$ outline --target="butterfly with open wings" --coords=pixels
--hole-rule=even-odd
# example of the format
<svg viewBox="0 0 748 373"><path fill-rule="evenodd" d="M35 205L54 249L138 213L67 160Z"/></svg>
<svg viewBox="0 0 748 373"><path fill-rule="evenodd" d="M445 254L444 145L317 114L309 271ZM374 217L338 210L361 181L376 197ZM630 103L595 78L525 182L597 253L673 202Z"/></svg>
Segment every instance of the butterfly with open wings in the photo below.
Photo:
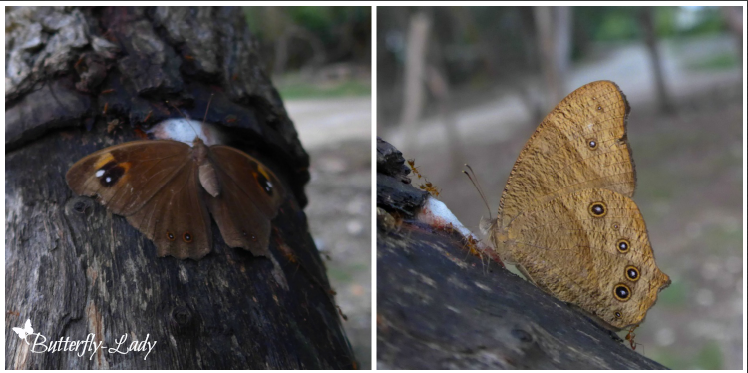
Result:
<svg viewBox="0 0 748 373"><path fill-rule="evenodd" d="M170 255L179 258L200 259L212 250L210 214L214 219L226 244L231 247L240 247L257 256L267 256L271 224L285 196L285 191L276 175L256 159L232 147L221 145L208 146L196 135L191 146L183 142L170 140L146 140L130 142L110 147L86 156L71 167L66 176L67 183L74 192L80 195L97 196L98 200L113 212L126 217L129 222L155 243L158 256Z"/></svg>

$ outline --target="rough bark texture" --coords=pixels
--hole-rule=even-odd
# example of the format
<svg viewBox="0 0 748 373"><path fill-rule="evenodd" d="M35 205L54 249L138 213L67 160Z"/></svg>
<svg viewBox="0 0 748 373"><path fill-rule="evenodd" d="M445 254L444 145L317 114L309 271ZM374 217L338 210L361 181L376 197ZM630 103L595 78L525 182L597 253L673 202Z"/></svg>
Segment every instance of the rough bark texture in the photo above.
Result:
<svg viewBox="0 0 748 373"><path fill-rule="evenodd" d="M378 207L377 254L377 308L378 369L664 369L661 365L634 352L614 334L599 327L585 316L493 262L488 263L467 253L460 236L435 229L411 220L425 199L423 192L404 182L392 183L397 179L407 179L408 170L400 153L384 141L378 143L377 171Z"/></svg>
<svg viewBox="0 0 748 373"><path fill-rule="evenodd" d="M278 95L261 68L253 42L238 8L49 8L12 8L6 15L6 369L79 369L102 368L135 369L308 368L352 368L355 362L331 294L324 267L307 229L303 186L308 180L308 158ZM200 261L156 257L155 245L119 216L113 215L90 198L76 197L65 183L65 174L72 163L98 149L139 138L135 127L145 128L166 118L182 117L165 100L177 105L192 118L202 119L210 94L214 94L207 121L224 127L235 146L267 163L292 191L274 220L270 248L275 259L254 257L246 251L226 247L213 222L214 251ZM127 334L126 348L133 340L157 342L146 360L143 353L120 354L102 350L80 356L74 352L36 353L11 330L27 321L50 342L59 339L84 340L91 333L107 347L117 348L116 341Z"/></svg>

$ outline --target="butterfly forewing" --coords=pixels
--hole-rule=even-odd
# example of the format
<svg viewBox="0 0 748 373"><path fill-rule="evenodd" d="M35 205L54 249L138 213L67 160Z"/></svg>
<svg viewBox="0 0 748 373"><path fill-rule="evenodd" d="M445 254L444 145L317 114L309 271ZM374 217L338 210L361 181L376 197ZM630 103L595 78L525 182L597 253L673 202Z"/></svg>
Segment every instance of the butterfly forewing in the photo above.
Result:
<svg viewBox="0 0 748 373"><path fill-rule="evenodd" d="M628 108L625 98L613 82L601 81L588 84L571 93L545 118L523 149L512 171L502 196L499 211L499 223L505 228L519 213L535 204L539 204L571 191L584 188L601 187L613 190L628 196L633 195L635 184L635 174L626 137L626 119Z"/></svg>
<svg viewBox="0 0 748 373"><path fill-rule="evenodd" d="M97 196L100 201L115 213L127 216L139 210L147 202L189 162L190 147L183 143L172 141L153 141L145 140L126 143L101 150L85 157L74 164L66 175L67 183L74 192L80 195Z"/></svg>

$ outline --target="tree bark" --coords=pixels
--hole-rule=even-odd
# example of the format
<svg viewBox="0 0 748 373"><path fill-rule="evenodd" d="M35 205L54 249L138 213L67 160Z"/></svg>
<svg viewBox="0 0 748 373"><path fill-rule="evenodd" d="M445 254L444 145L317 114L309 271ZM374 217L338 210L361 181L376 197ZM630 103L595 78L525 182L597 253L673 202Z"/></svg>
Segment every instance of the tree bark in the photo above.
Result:
<svg viewBox="0 0 748 373"><path fill-rule="evenodd" d="M461 236L418 223L416 217L428 194L411 186L402 154L391 145L379 139L378 143L377 174L377 353L378 369L665 369L661 365L633 351L614 334L598 326L585 316L494 262L488 262L468 253Z"/></svg>
<svg viewBox="0 0 748 373"><path fill-rule="evenodd" d="M6 369L166 369L351 368L357 365L342 327L322 262L306 227L304 184L309 180L307 155L274 87L261 69L254 42L237 8L167 7L56 8L44 7L6 10L6 325ZM138 130L168 118L182 117L166 100L193 118L203 118L211 93L213 98L206 122L217 124L230 136L230 144L258 158L277 174L290 192L273 224L270 248L272 258L254 257L245 250L226 247L213 221L214 251L199 261L157 257L155 246L121 216L114 215L88 197L76 197L66 184L65 175L72 163L96 150L138 138ZM117 348L117 341L126 336L125 350L133 340L156 342L151 352L116 353L106 349L85 353L66 351L35 353L43 348L23 342L10 327L22 327L27 318L46 342L86 340L88 334L108 348Z"/></svg>

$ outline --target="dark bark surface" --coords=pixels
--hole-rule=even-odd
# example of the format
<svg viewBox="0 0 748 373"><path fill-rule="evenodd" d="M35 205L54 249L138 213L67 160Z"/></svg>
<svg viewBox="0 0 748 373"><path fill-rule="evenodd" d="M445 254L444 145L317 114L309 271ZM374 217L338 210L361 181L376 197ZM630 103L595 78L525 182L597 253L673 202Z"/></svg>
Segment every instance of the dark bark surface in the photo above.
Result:
<svg viewBox="0 0 748 373"><path fill-rule="evenodd" d="M378 147L377 296L377 360L379 369L665 369L661 365L633 351L614 334L599 327L585 316L494 262L486 262L468 253L459 234L445 232L416 222L408 216L416 216L418 207L425 200L421 191L403 182L394 185L393 180L406 178L408 168L403 168L403 156L388 144L380 140ZM401 213L403 209L411 209L408 214ZM386 198L381 197L385 192L391 195Z"/></svg>
<svg viewBox="0 0 748 373"><path fill-rule="evenodd" d="M308 180L308 158L273 86L262 70L240 8L127 8L44 9L14 9L6 15L6 179L6 369L71 369L110 368L122 369L319 368L350 368L356 365L327 281L325 269L306 226L304 185ZM157 257L154 244L120 216L112 214L88 197L76 197L66 184L65 175L72 163L96 150L138 138L136 126L144 129L164 119L182 116L164 101L168 100L193 119L203 118L210 95L214 94L206 122L223 126L233 145L266 163L291 191L274 221L270 247L273 258L255 257L243 250L226 247L213 221L214 251L199 261ZM50 342L62 339L85 340L89 334L109 348L117 348L117 341L127 335L122 351L134 340L157 342L145 360L145 352L120 353L107 351L37 353L10 329L21 326L29 318L34 329Z"/></svg>

